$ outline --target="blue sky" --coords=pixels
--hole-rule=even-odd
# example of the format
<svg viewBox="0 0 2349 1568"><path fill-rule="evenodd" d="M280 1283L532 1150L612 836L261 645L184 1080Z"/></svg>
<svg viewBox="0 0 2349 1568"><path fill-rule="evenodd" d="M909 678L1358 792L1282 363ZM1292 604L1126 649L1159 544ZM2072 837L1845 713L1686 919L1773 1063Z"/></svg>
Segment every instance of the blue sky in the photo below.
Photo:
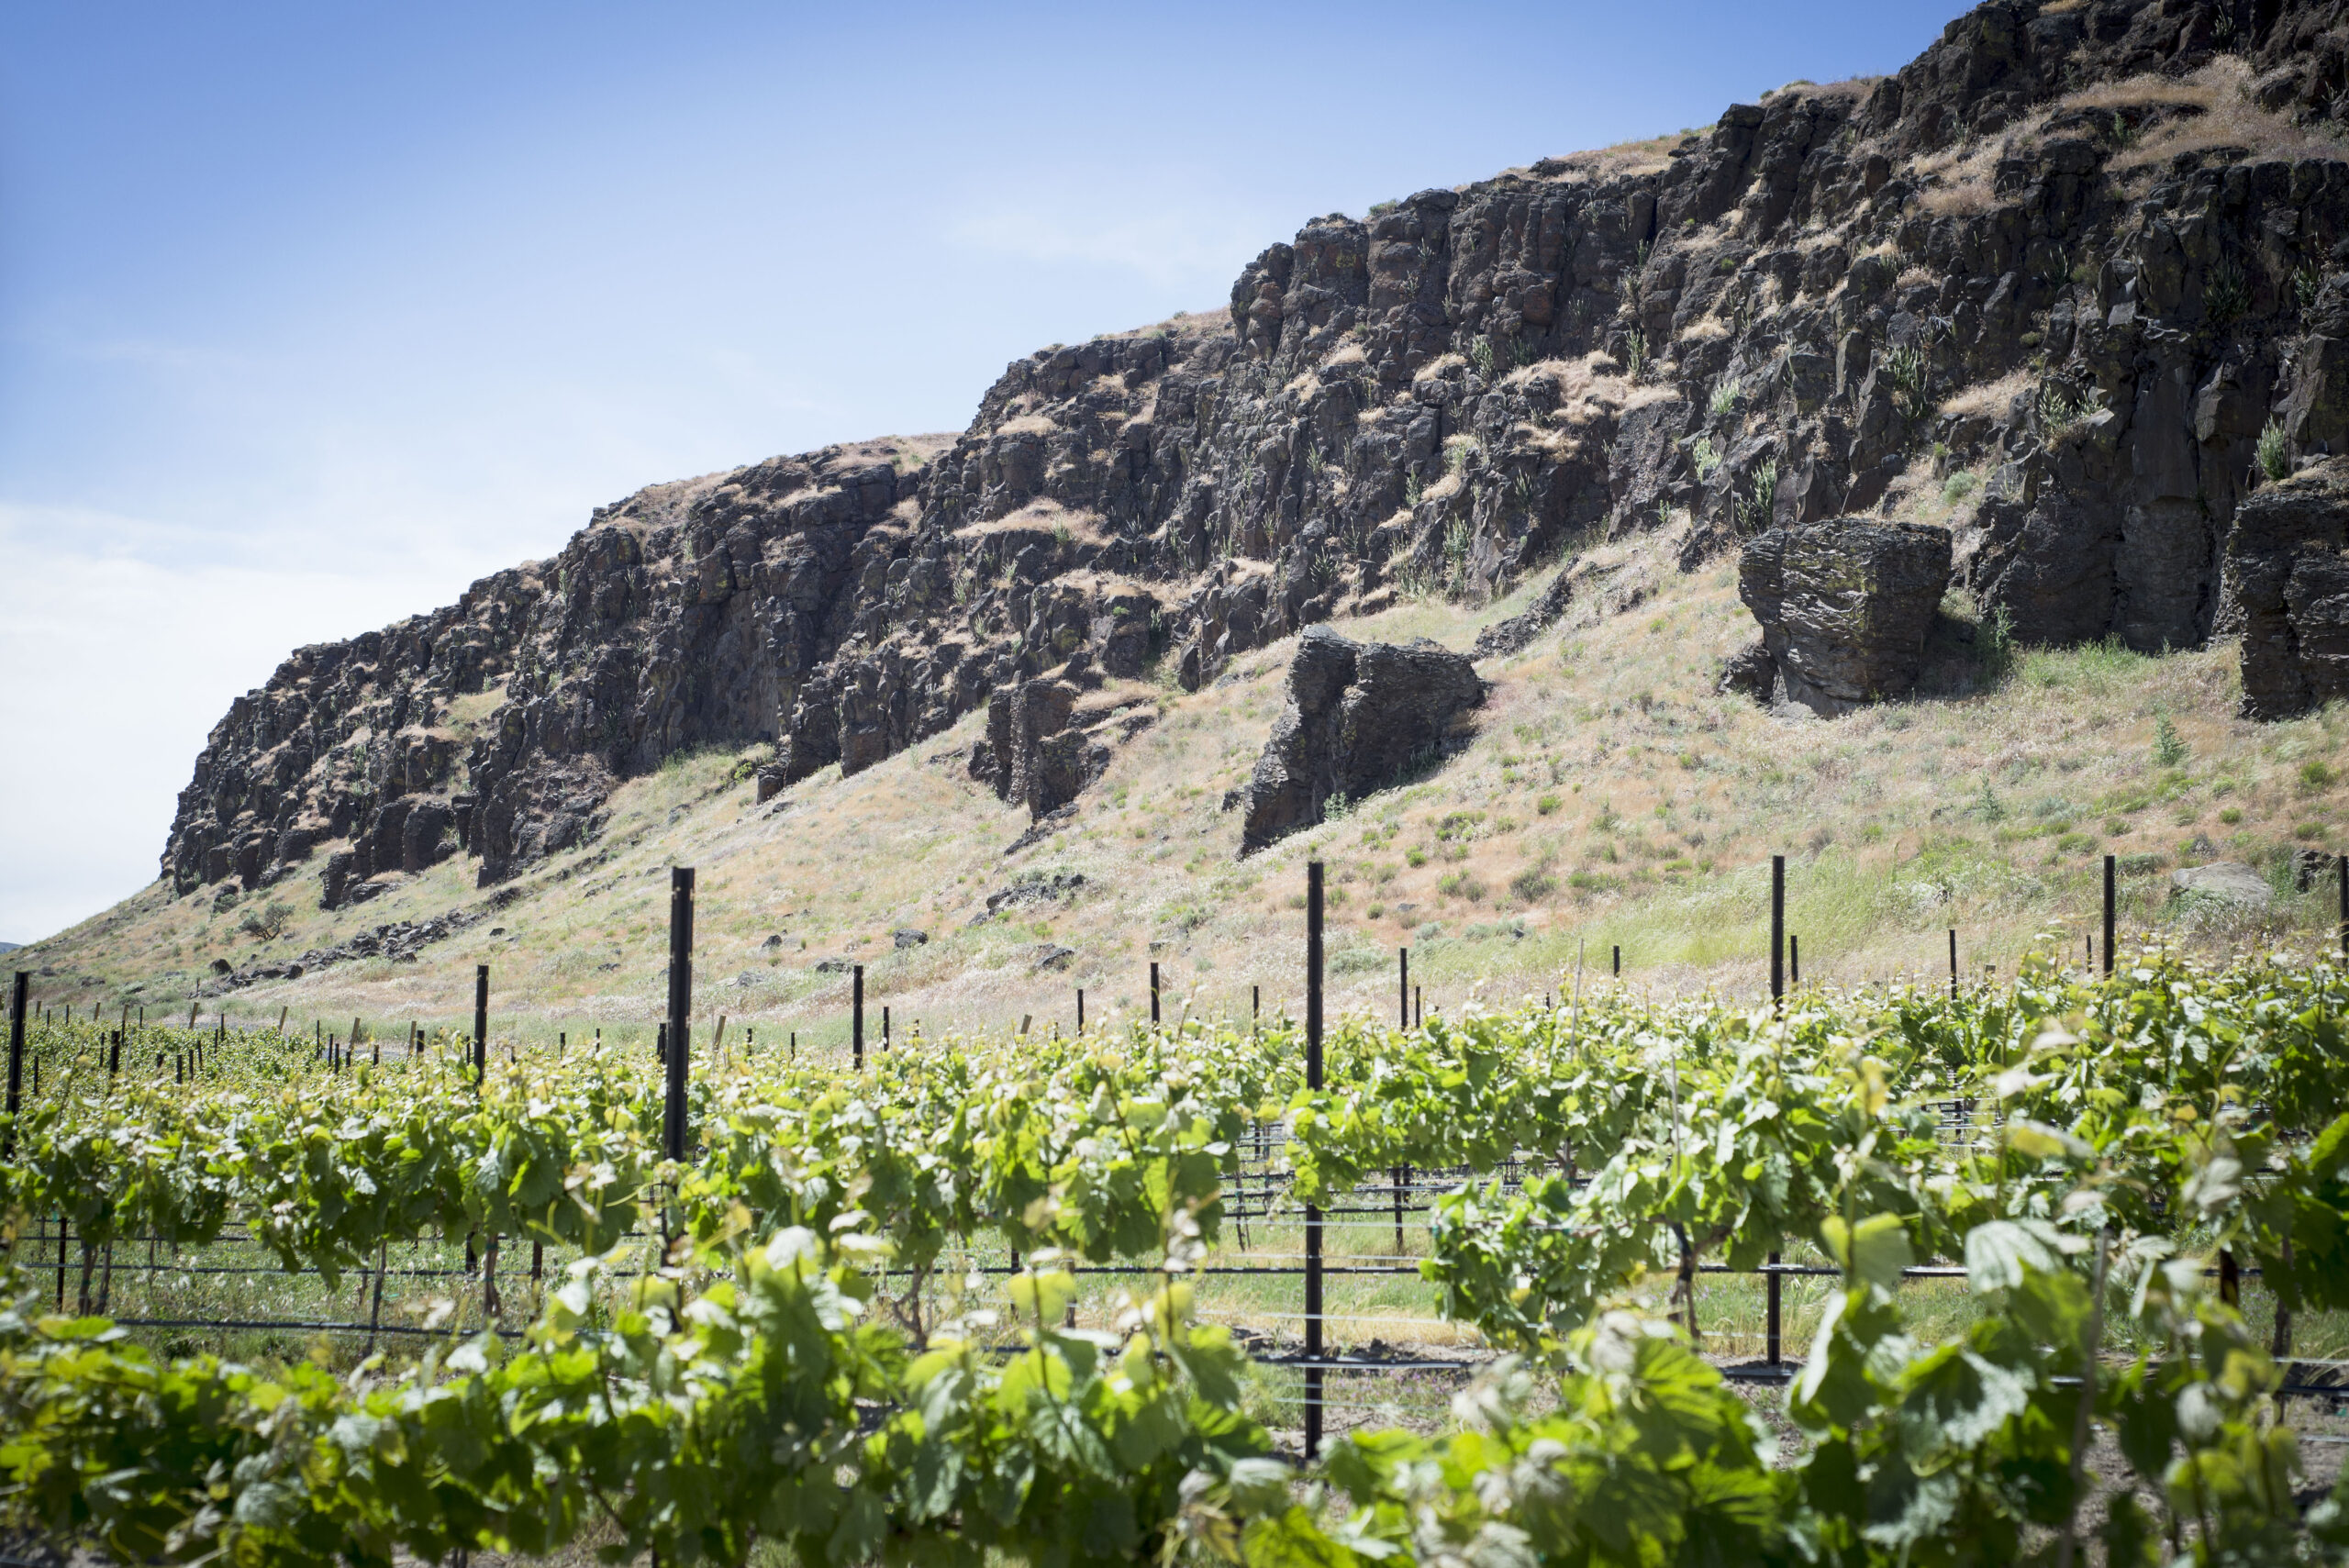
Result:
<svg viewBox="0 0 2349 1568"><path fill-rule="evenodd" d="M1888 72L1914 56L1955 11L1952 3L1014 6L18 4L0 13L0 940L29 940L96 911L150 880L176 794L209 727L289 649L443 604L480 573L554 550L595 506L641 485L845 439L960 427L1005 362L1037 347L1221 305L1238 267L1313 216L1482 177L1535 158L1698 124L1787 80Z"/></svg>

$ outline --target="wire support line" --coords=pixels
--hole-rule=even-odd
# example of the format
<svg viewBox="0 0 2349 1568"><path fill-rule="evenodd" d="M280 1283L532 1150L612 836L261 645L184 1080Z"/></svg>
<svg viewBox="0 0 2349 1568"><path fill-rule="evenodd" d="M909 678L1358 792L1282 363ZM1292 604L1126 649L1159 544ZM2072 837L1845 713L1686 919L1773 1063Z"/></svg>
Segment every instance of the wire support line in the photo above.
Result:
<svg viewBox="0 0 2349 1568"><path fill-rule="evenodd" d="M108 1319L117 1326L249 1331L273 1329L429 1337L460 1338L488 1331L504 1338L519 1339L527 1337L529 1329L488 1326L472 1329L428 1329L416 1326L298 1319L224 1319L140 1318L115 1318Z"/></svg>

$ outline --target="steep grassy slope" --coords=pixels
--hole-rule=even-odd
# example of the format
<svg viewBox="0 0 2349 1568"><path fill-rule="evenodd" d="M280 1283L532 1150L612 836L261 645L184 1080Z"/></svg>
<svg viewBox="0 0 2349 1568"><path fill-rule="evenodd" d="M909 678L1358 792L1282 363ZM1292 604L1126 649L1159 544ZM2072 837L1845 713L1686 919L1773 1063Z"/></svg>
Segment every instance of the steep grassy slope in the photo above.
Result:
<svg viewBox="0 0 2349 1568"><path fill-rule="evenodd" d="M384 923L477 907L484 917L406 961L351 960L204 1000L205 1015L367 1018L373 1029L469 1018L473 964L492 964L496 1032L596 1029L645 1038L662 1006L668 865L699 868L696 1015L835 1045L845 1040L849 976L815 967L839 958L866 964L868 1007L890 1006L894 1028L1073 1023L1074 988L1086 988L1089 1017L1146 1004L1147 963L1161 962L1170 1007L1295 1006L1301 994L1304 862L1330 863L1332 979L1343 1006L1392 1007L1394 949L1408 944L1431 1006L1572 986L1578 952L1595 976L1620 943L1629 979L1753 992L1765 984L1767 857L1786 852L1805 977L1836 982L1942 970L1953 925L1966 965L2008 968L2042 930L2075 951L2095 920L2100 855L2124 856L2124 924L2201 947L2329 939L2332 884L2291 892L2292 851L2339 845L2344 790L2333 763L2349 712L2266 726L2233 718L2239 695L2232 645L2154 659L2105 647L2023 654L1995 670L1961 617L1943 620L1931 696L1829 722L1775 715L1709 690L1712 668L1751 632L1728 560L1684 576L1671 533L1586 550L1578 608L1522 654L1482 666L1495 684L1475 744L1434 773L1242 862L1223 792L1243 779L1280 706L1287 642L1255 651L1200 693L1137 684L1130 700L1158 714L1060 833L1007 857L1028 821L965 773L980 717L848 780L830 769L758 806L751 752L690 754L620 790L605 839L541 865L489 903L461 862L436 866L365 906L326 914L288 890L174 898L163 883L19 956L49 1002L184 1009L217 958L240 969L291 959ZM2225 856L2268 869L2280 895L2266 917L2173 904L2167 870ZM1533 589L1478 611L1415 599L1341 628L1381 639L1428 634L1455 648L1522 605ZM1080 889L985 917L986 897L1020 880L1077 874ZM928 942L898 949L897 929L926 931Z"/></svg>

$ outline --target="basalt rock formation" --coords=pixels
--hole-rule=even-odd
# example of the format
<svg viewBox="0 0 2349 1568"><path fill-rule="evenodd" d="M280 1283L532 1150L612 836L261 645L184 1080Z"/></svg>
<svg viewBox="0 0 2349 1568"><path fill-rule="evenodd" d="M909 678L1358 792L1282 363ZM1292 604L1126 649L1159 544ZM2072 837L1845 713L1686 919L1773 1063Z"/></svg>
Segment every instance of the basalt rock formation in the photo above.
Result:
<svg viewBox="0 0 2349 1568"><path fill-rule="evenodd" d="M2228 557L2243 615L2242 669L2243 715L2254 718L2288 718L2349 695L2349 463L2335 458L2254 495L2239 510Z"/></svg>
<svg viewBox="0 0 2349 1568"><path fill-rule="evenodd" d="M555 557L483 579L450 608L295 655L216 728L182 796L162 867L181 892L230 878L256 886L315 867L336 898L463 852L487 884L594 836L614 784L688 746L774 744L764 795L832 766L853 773L1062 667L1077 652L1111 681L1155 668L1195 688L1244 651L1406 592L1488 597L1593 535L1685 522L1687 566L1764 532L1854 517L1947 524L1956 583L2020 641L2117 638L2149 652L2235 634L2253 612L2232 568L2238 512L2261 486L2349 443L2349 169L2332 130L2349 117L2349 38L2340 0L1998 0L1967 12L1894 77L1772 92L1700 133L1537 162L1483 182L1317 219L1243 268L1225 312L1041 350L1009 366L959 437L848 445L646 490L598 513ZM1037 770L1048 799L1087 775L1099 735Z"/></svg>
<svg viewBox="0 0 2349 1568"><path fill-rule="evenodd" d="M1064 806L1106 772L1115 746L1153 723L1157 714L1146 690L1108 683L1082 649L1056 673L996 688L987 701L987 735L974 745L969 762L971 775L990 784L1002 800L1029 806L1032 820L1044 818Z"/></svg>
<svg viewBox="0 0 2349 1568"><path fill-rule="evenodd" d="M1762 696L1780 695L1824 716L1839 714L1868 702L1903 696L1913 687L1922 666L1926 637L1951 578L1952 550L1949 530L1930 525L1854 518L1771 528L1744 543L1740 569L1740 596L1764 628L1757 646L1734 657L1726 683Z"/></svg>
<svg viewBox="0 0 2349 1568"><path fill-rule="evenodd" d="M1468 712L1481 704L1486 692L1470 660L1422 638L1406 645L1358 642L1318 626L1300 637L1287 673L1286 700L1244 789L1241 853L1262 850L1287 833L1321 822L1334 800L1356 800L1395 783L1466 738Z"/></svg>

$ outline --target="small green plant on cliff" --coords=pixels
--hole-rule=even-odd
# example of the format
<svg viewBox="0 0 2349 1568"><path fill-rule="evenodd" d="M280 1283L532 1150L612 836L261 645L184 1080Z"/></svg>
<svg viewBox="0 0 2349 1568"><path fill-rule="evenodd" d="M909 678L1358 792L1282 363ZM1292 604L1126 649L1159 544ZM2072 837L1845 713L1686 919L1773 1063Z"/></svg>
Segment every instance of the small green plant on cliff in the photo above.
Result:
<svg viewBox="0 0 2349 1568"><path fill-rule="evenodd" d="M1715 384L1709 399L1709 411L1716 417L1726 415L1733 411L1743 390L1742 379L1735 374L1723 377Z"/></svg>
<svg viewBox="0 0 2349 1568"><path fill-rule="evenodd" d="M1907 418L1917 419L1931 410L1934 403L1930 395L1930 362L1921 344L1896 345L1886 351L1882 362L1889 380L1895 406Z"/></svg>
<svg viewBox="0 0 2349 1568"><path fill-rule="evenodd" d="M1470 536L1470 527L1464 520L1455 520L1447 528L1443 544L1445 585L1448 591L1457 593L1464 586Z"/></svg>
<svg viewBox="0 0 2349 1568"><path fill-rule="evenodd" d="M1473 366L1480 376L1489 380L1493 373L1495 363L1495 352L1489 336L1479 335L1471 342L1469 358Z"/></svg>
<svg viewBox="0 0 2349 1568"><path fill-rule="evenodd" d="M2036 413L2043 430L2051 436L2065 433L2084 423L2102 409L2098 390L2093 386L2076 390L2059 380L2050 380L2041 385L2036 401Z"/></svg>
<svg viewBox="0 0 2349 1568"><path fill-rule="evenodd" d="M1767 529L1774 522L1776 492L1779 476L1777 464L1775 460L1768 460L1757 465L1752 472L1752 491L1749 496L1739 504L1739 516L1743 532L1754 533Z"/></svg>
<svg viewBox="0 0 2349 1568"><path fill-rule="evenodd" d="M1690 446L1690 457L1699 483L1708 483L1720 462L1719 453L1709 435L1700 433Z"/></svg>
<svg viewBox="0 0 2349 1568"><path fill-rule="evenodd" d="M1464 471L1478 450L1478 443L1473 436L1456 435L1446 439L1445 446L1445 471L1448 475L1456 475Z"/></svg>
<svg viewBox="0 0 2349 1568"><path fill-rule="evenodd" d="M1406 506L1414 508L1419 504L1424 489L1423 481L1418 473L1410 473L1406 476L1404 486L1404 499Z"/></svg>
<svg viewBox="0 0 2349 1568"><path fill-rule="evenodd" d="M1639 381L1647 358L1647 343L1644 331L1635 328L1625 335L1623 359L1628 379L1635 383Z"/></svg>
<svg viewBox="0 0 2349 1568"><path fill-rule="evenodd" d="M1980 618L1976 647L1979 662L1985 675L1994 682L2002 679L2014 665L2015 652L2011 610L2007 605L1999 604Z"/></svg>
<svg viewBox="0 0 2349 1568"><path fill-rule="evenodd" d="M2249 310L2251 300L2249 286L2242 267L2232 259L2222 259L2213 270L2205 290L2205 306L2207 317L2213 326L2224 327L2242 317Z"/></svg>
<svg viewBox="0 0 2349 1568"><path fill-rule="evenodd" d="M2277 420L2270 418L2259 436L2256 450L2256 460L2262 473L2269 482L2279 482L2288 477L2291 472L2291 457L2284 428Z"/></svg>
<svg viewBox="0 0 2349 1568"><path fill-rule="evenodd" d="M2311 263L2301 267L2295 272L2292 281L2296 300L2300 309L2306 310L2313 306L2321 286L2322 278L2319 269Z"/></svg>

